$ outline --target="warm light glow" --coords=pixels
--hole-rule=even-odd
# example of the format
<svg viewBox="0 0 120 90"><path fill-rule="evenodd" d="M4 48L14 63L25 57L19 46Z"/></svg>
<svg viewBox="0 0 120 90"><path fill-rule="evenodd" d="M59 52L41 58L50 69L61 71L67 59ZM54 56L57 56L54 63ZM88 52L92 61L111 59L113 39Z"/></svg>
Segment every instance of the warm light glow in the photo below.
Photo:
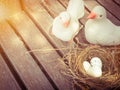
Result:
<svg viewBox="0 0 120 90"><path fill-rule="evenodd" d="M0 6L0 20L6 18L7 17L6 13L8 12L5 8L5 7Z"/></svg>
<svg viewBox="0 0 120 90"><path fill-rule="evenodd" d="M11 16L16 13L20 11L21 10L21 6L20 5L19 0L0 0L0 20L8 18L10 16Z"/></svg>

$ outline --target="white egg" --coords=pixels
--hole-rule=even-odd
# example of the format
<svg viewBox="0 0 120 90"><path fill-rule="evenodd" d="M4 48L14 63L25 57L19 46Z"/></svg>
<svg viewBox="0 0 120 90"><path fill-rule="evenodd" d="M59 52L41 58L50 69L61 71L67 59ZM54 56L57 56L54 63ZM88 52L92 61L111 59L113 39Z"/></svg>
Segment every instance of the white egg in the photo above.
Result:
<svg viewBox="0 0 120 90"><path fill-rule="evenodd" d="M103 76L102 75L102 69L99 67L92 67L92 76L97 77Z"/></svg>
<svg viewBox="0 0 120 90"><path fill-rule="evenodd" d="M86 72L91 66L90 63L88 61L84 61L83 64L83 66Z"/></svg>
<svg viewBox="0 0 120 90"><path fill-rule="evenodd" d="M83 66L87 74L93 77L101 77L102 75L102 60L101 62L100 58L96 57L93 57L90 62L90 64L88 61L84 61L83 64Z"/></svg>
<svg viewBox="0 0 120 90"><path fill-rule="evenodd" d="M97 57L93 57L90 62L92 66L97 66L101 68L102 67L102 63L101 59Z"/></svg>

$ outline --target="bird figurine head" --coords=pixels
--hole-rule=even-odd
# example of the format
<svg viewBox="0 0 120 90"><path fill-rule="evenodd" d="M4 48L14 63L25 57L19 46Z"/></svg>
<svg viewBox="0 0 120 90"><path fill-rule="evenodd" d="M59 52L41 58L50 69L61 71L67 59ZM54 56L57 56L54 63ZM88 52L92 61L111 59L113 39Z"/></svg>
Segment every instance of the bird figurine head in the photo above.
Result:
<svg viewBox="0 0 120 90"><path fill-rule="evenodd" d="M59 18L63 26L66 28L69 26L71 17L70 18L70 14L68 12L64 11L65 12L60 13Z"/></svg>
<svg viewBox="0 0 120 90"><path fill-rule="evenodd" d="M102 19L106 18L106 11L104 7L100 6L96 6L91 12L88 17L88 19Z"/></svg>

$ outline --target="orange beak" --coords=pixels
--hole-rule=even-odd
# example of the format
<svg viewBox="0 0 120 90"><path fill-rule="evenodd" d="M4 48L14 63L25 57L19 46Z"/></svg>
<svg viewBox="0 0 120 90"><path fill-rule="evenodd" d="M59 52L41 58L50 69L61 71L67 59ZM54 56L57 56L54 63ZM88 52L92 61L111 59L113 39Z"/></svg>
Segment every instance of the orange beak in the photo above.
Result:
<svg viewBox="0 0 120 90"><path fill-rule="evenodd" d="M87 18L90 19L92 19L96 18L96 14L93 12L91 12L88 16Z"/></svg>
<svg viewBox="0 0 120 90"><path fill-rule="evenodd" d="M67 21L63 23L63 24L65 28L67 28L70 22L70 20Z"/></svg>
<svg viewBox="0 0 120 90"><path fill-rule="evenodd" d="M46 3L46 4L50 5L50 4L49 0L44 0L42 1Z"/></svg>

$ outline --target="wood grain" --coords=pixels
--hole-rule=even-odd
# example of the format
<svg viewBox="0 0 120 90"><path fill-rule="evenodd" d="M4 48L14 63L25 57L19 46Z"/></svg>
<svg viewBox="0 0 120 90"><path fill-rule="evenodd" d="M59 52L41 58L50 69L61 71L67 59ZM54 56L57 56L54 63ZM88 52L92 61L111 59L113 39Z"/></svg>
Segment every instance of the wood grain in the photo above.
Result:
<svg viewBox="0 0 120 90"><path fill-rule="evenodd" d="M71 86L70 81L65 78L64 75L59 71L66 70L65 65L62 61L58 60L61 58L56 52L54 49L45 38L40 32L38 29L30 19L24 12L23 12L16 16L20 18L20 20L15 18L14 17L10 19L11 22L18 32L22 37L28 46L31 50L37 50L36 49L39 51L35 52L33 51L33 53L37 58L39 62L46 71L46 74L47 72L49 76L53 81L53 83L57 86L59 90L71 90ZM32 39L31 37L32 35ZM52 50L49 50L50 49Z"/></svg>
<svg viewBox="0 0 120 90"><path fill-rule="evenodd" d="M21 90L18 84L10 71L7 65L1 55L0 56L0 89L3 90L11 90L9 89L14 90Z"/></svg>
<svg viewBox="0 0 120 90"><path fill-rule="evenodd" d="M109 11L118 19L120 20L120 14L119 10L120 12L120 7L111 0L96 0L102 5Z"/></svg>
<svg viewBox="0 0 120 90"><path fill-rule="evenodd" d="M4 15L8 16L7 17L11 16L16 13L20 11L21 11L21 7L19 1L20 0L0 0L0 11L1 15L2 13L6 13ZM2 9L4 9L4 12L2 12ZM14 3L13 4L13 2L14 2Z"/></svg>
<svg viewBox="0 0 120 90"><path fill-rule="evenodd" d="M120 0L112 0L119 6L120 6Z"/></svg>
<svg viewBox="0 0 120 90"><path fill-rule="evenodd" d="M27 51L25 47L24 48L24 43L20 40L9 25L5 22L4 23L0 23L0 43L3 49L10 60L10 61L12 64L14 68L21 78L25 85L26 85L27 89L32 90L53 90L53 88L47 79L42 72L38 66L34 61L32 57L28 54L26 54Z"/></svg>
<svg viewBox="0 0 120 90"><path fill-rule="evenodd" d="M32 4L32 5L31 7L31 3L34 1L30 0L32 2L27 2L27 0L25 0L23 1L24 5L25 11L28 12L28 13L34 22L38 27L38 29L39 27L41 31L51 43L52 44L57 48L62 49L60 48L65 48L69 47L69 43L68 42L64 42L58 39L54 36L50 34L50 32L52 25L53 19L43 6L40 4L40 2ZM61 50L61 51L64 55L67 51L68 50Z"/></svg>
<svg viewBox="0 0 120 90"><path fill-rule="evenodd" d="M58 0L61 4L62 5L66 8L68 4L68 1L70 0Z"/></svg>
<svg viewBox="0 0 120 90"><path fill-rule="evenodd" d="M48 1L50 4L43 3L42 5L46 8L44 9L48 9L46 10L49 11L51 15L52 17L53 15L53 19L54 18L60 14L60 12L66 11L65 10L65 8L56 0L48 0Z"/></svg>

